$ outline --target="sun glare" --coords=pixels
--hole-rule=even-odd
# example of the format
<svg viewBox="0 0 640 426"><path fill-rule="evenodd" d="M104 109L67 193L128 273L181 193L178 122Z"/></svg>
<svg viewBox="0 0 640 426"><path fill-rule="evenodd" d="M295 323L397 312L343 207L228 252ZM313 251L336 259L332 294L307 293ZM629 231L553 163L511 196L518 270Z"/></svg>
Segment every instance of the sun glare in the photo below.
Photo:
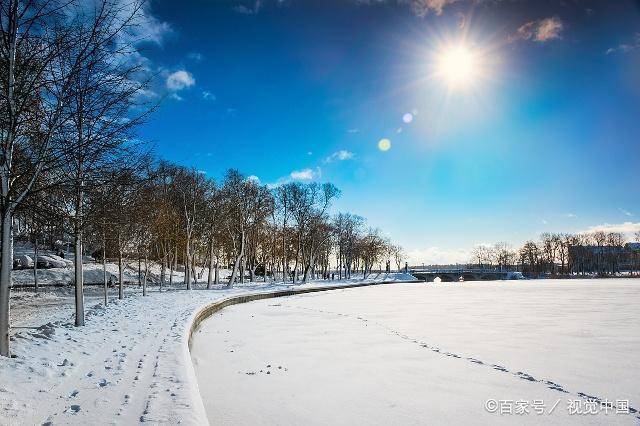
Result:
<svg viewBox="0 0 640 426"><path fill-rule="evenodd" d="M460 88L465 87L473 83L479 75L479 65L476 55L467 47L463 45L449 47L444 49L438 54L437 63L437 74L452 88Z"/></svg>

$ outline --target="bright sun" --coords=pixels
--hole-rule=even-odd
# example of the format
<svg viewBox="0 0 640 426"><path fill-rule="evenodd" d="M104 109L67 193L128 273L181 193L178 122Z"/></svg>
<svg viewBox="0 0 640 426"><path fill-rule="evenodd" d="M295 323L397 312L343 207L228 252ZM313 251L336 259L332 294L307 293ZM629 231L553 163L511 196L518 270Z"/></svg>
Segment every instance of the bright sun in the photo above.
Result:
<svg viewBox="0 0 640 426"><path fill-rule="evenodd" d="M475 54L469 50L466 46L461 45L447 48L439 53L437 60L437 74L452 88L458 88L467 86L472 83L477 78L479 73L478 66L478 62Z"/></svg>

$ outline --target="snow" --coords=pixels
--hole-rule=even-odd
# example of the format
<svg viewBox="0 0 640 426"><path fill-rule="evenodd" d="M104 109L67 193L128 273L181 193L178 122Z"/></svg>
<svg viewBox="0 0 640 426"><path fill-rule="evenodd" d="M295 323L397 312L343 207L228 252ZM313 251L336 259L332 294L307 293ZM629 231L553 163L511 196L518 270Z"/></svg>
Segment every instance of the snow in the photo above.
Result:
<svg viewBox="0 0 640 426"><path fill-rule="evenodd" d="M218 424L248 425L271 424L345 424L564 424L640 424L640 414L606 414L597 403L597 414L569 414L569 404L585 409L589 397L613 402L628 400L632 410L640 409L640 371L637 367L640 350L640 279L616 279L608 280L551 280L425 284L399 284L298 295L286 298L263 300L227 308L205 321L194 337L191 354L207 416ZM490 413L484 408L488 399L499 401L526 402L530 415ZM531 406L537 400L543 400L545 414L536 414ZM547 414L558 403L551 415Z"/></svg>
<svg viewBox="0 0 640 426"><path fill-rule="evenodd" d="M40 258L49 257L60 262L64 262L67 267L58 267L46 269L38 268L38 285L46 286L59 285L68 285L74 283L74 270L72 261L51 254L39 255ZM103 266L101 262L83 263L83 276L85 285L103 284ZM13 287L32 286L34 282L33 269L12 270ZM125 261L123 273L125 282L138 282L138 265L136 261ZM106 266L107 274L107 279L112 278L116 284L118 280L118 267L117 263L108 262ZM151 263L149 270L149 281L159 282L161 267L158 263ZM207 281L207 268L196 267L197 281L201 283ZM173 279L176 284L184 280L184 271L173 270ZM220 269L220 281L230 276L230 271L226 269ZM166 281L168 281L170 270L166 269ZM22 252L20 256L34 256ZM144 263L141 268L144 274Z"/></svg>
<svg viewBox="0 0 640 426"><path fill-rule="evenodd" d="M128 424L140 422L171 424L206 424L207 420L189 354L188 341L191 326L197 313L204 307L232 296L330 285L339 286L359 281L355 279L350 281L320 281L302 285L258 283L248 283L228 288L221 285L211 290L203 290L204 284L196 285L197 290L189 291L167 287L161 292L153 285L148 297L142 297L138 286L126 286L125 300L114 299L118 289L110 289L110 303L106 308L101 304L102 288L95 286L86 288L87 326L73 327L73 289L69 287L50 287L39 293L22 290L12 292L11 333L13 359L0 358L0 424L102 424L107 423ZM404 276L379 274L368 281L393 280Z"/></svg>

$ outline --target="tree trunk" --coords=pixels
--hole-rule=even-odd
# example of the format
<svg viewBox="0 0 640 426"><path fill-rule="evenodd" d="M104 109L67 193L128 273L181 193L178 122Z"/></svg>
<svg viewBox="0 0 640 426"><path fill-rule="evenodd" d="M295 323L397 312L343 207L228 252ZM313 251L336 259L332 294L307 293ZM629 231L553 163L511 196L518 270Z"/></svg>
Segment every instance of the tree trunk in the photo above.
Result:
<svg viewBox="0 0 640 426"><path fill-rule="evenodd" d="M163 253L161 269L160 282L159 286L159 290L162 290L162 287L164 284L166 276L167 262L167 254L165 250L166 249L163 249L164 253Z"/></svg>
<svg viewBox="0 0 640 426"><path fill-rule="evenodd" d="M13 239L12 230L13 212L10 210L5 210L2 220L2 239L1 243L2 251L0 254L0 356L4 356L8 357L10 355L9 346L9 317L10 301L11 273L13 265Z"/></svg>
<svg viewBox="0 0 640 426"><path fill-rule="evenodd" d="M38 239L36 236L35 240L34 255L34 280L35 292L38 292L39 287L38 278L37 257L38 259Z"/></svg>
<svg viewBox="0 0 640 426"><path fill-rule="evenodd" d="M285 214L283 222L282 243L282 264L283 270L282 268L283 278L283 283L286 283L287 279L287 264L288 262L286 248L286 211L285 209ZM275 281L275 277L274 275L274 279Z"/></svg>
<svg viewBox="0 0 640 426"><path fill-rule="evenodd" d="M83 275L82 252L82 233L79 224L76 224L76 229L74 237L75 267L75 303L76 309L75 326L85 326L84 310L83 287ZM80 220L77 217L76 220Z"/></svg>
<svg viewBox="0 0 640 426"><path fill-rule="evenodd" d="M198 282L198 275L196 272L196 256L194 255L192 256L191 257L191 277L193 278L193 282L194 284Z"/></svg>
<svg viewBox="0 0 640 426"><path fill-rule="evenodd" d="M190 255L191 257L190 248L190 241L189 236L187 236L185 254L185 277L186 285L188 290L191 290L191 278L190 274L191 260Z"/></svg>
<svg viewBox="0 0 640 426"><path fill-rule="evenodd" d="M145 250L144 265L145 263L145 271L143 277L143 296L147 296L147 288L148 268L148 252L149 251Z"/></svg>
<svg viewBox="0 0 640 426"><path fill-rule="evenodd" d="M170 270L169 283L170 287L173 283L173 279L174 269L175 262L177 258L177 246L174 250L174 254L173 257L170 262Z"/></svg>
<svg viewBox="0 0 640 426"><path fill-rule="evenodd" d="M119 299L123 299L124 294L123 293L124 289L123 284L124 286L123 279L123 260L122 251L119 251L118 261L119 275Z"/></svg>
<svg viewBox="0 0 640 426"><path fill-rule="evenodd" d="M241 235L241 246L240 251L237 256L234 263L234 267L233 268L231 278L230 276L229 286L233 285L237 276L238 269L240 265L240 262L244 254L245 238L245 234L244 230L242 230Z"/></svg>
<svg viewBox="0 0 640 426"><path fill-rule="evenodd" d="M295 284L297 280L298 270L299 259L301 248L301 235L298 235L298 246L297 248L295 261L293 275L293 283Z"/></svg>
<svg viewBox="0 0 640 426"><path fill-rule="evenodd" d="M107 280L106 263L106 238L104 234L103 235L103 278L104 296L104 300L105 306L107 305L108 301L108 284Z"/></svg>
<svg viewBox="0 0 640 426"><path fill-rule="evenodd" d="M312 271L314 263L315 263L314 254L314 240L312 237L311 243L309 249L309 253L308 262L306 266L305 266L303 278L303 283L307 283L309 277L309 273Z"/></svg>
<svg viewBox="0 0 640 426"><path fill-rule="evenodd" d="M213 271L214 261L213 259L214 255L214 241L212 237L210 241L209 262L208 274L207 283L207 289L211 289Z"/></svg>

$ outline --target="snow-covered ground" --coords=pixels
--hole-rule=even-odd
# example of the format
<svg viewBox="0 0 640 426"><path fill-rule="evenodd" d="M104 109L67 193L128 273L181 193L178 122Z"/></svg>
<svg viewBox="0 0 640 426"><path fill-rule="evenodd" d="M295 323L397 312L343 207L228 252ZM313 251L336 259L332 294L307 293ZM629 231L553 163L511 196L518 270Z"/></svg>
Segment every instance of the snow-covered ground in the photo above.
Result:
<svg viewBox="0 0 640 426"><path fill-rule="evenodd" d="M37 270L39 285L43 286L60 285L71 285L74 281L74 270L73 265L70 261L65 259L68 264L66 267L60 267ZM83 275L85 284L99 284L103 283L103 265L99 262L89 262L83 264ZM34 269L21 269L12 271L12 279L14 287L29 286L33 286L34 282ZM123 264L123 273L125 282L137 282L138 278L138 265L136 260L126 260ZM153 282L159 282L159 278L161 273L161 266L156 263L150 263L148 279ZM113 281L117 283L119 270L117 263L110 262L106 264L107 278L111 277ZM198 282L206 282L208 271L206 268L196 267L196 275ZM184 278L184 270L175 270L173 273L173 280L176 284L182 282ZM220 280L223 280L230 275L230 271L226 269L220 269ZM166 280L169 281L169 268L166 271ZM142 273L144 273L144 265L142 265Z"/></svg>
<svg viewBox="0 0 640 426"><path fill-rule="evenodd" d="M202 283L193 291L166 288L161 292L154 286L147 297L142 297L138 286L127 286L125 300L116 300L117 290L112 288L110 303L106 308L101 304L102 296L100 287L86 287L87 326L78 328L73 326L73 296L71 287L47 288L36 294L31 291L13 291L11 301L11 340L13 359L0 358L0 425L65 424L129 424L141 422L168 424L206 424L207 420L198 391L188 348L188 334L195 315L202 307L235 295L330 285L340 286L359 281L355 279L351 281L320 281L302 286L259 283L249 283L228 288L222 286L204 291ZM401 274L372 276L369 281L410 278Z"/></svg>
<svg viewBox="0 0 640 426"><path fill-rule="evenodd" d="M259 301L227 308L205 321L195 336L191 353L205 408L211 423L239 425L352 424L639 424L640 392L640 279L613 280L589 280L405 284L349 289ZM631 408L629 415L623 413L626 400ZM530 414L515 414L525 408Z"/></svg>

